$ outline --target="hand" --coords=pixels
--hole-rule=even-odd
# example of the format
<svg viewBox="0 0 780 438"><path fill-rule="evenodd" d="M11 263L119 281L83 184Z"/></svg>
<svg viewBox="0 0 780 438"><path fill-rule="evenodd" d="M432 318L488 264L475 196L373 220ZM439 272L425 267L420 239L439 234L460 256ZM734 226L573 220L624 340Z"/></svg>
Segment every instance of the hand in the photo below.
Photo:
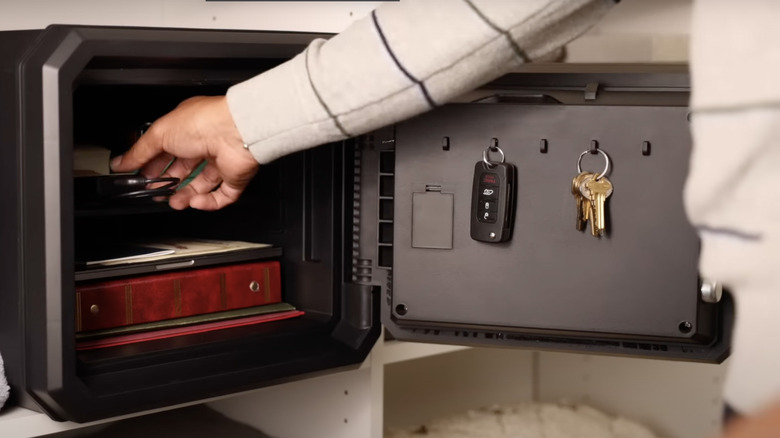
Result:
<svg viewBox="0 0 780 438"><path fill-rule="evenodd" d="M770 406L763 411L753 416L738 418L728 423L722 438L775 438L780 437L780 402L777 402Z"/></svg>
<svg viewBox="0 0 780 438"><path fill-rule="evenodd" d="M169 199L170 206L175 209L194 208L204 210L217 210L236 201L260 167L249 151L243 147L243 142L230 113L224 96L196 97L185 100L172 111L154 122L140 139L123 155L111 161L111 169L118 172L128 172L140 169L143 175L150 178L161 176L185 179L202 161L207 160L205 168L187 185ZM173 164L162 174L164 168L175 157Z"/></svg>

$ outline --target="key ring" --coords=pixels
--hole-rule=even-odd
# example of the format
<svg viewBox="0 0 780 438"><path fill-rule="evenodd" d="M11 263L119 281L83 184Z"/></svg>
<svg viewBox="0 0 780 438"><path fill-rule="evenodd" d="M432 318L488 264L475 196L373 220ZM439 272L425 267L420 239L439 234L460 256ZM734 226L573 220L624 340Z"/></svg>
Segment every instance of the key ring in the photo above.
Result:
<svg viewBox="0 0 780 438"><path fill-rule="evenodd" d="M486 166L491 169L495 167L496 165L505 163L505 155L501 148L497 146L493 146L491 145L486 148L483 152L483 161ZM496 151L501 155L500 162L494 162L489 159L489 152Z"/></svg>
<svg viewBox="0 0 780 438"><path fill-rule="evenodd" d="M599 180L605 176L609 172L610 166L610 161L609 157L606 152L600 149L595 150L604 157L605 161L605 166L603 171L594 178L597 180ZM578 173L582 173L581 163L584 156L590 153L590 150L586 150L581 153L578 159L577 166Z"/></svg>
<svg viewBox="0 0 780 438"><path fill-rule="evenodd" d="M130 176L126 178L118 178L113 181L113 186L123 188L138 188L134 190L113 194L113 198L118 199L134 199L155 196L169 196L174 194L180 181L179 178L171 177L147 178L139 176ZM156 182L163 185L152 189L146 188L149 184L156 184Z"/></svg>

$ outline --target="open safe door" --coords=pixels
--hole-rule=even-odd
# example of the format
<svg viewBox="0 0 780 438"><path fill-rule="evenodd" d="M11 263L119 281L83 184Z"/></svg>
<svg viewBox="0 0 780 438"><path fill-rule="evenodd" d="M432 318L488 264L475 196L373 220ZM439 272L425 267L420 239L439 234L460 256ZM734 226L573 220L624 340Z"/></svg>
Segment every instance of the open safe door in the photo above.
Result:
<svg viewBox="0 0 780 438"><path fill-rule="evenodd" d="M376 250L377 270L370 275L383 286L382 321L394 338L411 341L534 348L718 362L727 357L733 309L728 295L723 295L714 279L700 279L697 270L699 244L696 232L686 219L682 195L691 148L688 120L689 79L684 66L636 66L540 65L505 77L455 102L376 134L363 154L365 174L375 175L379 194L365 210L376 215L376 247L360 246L368 253ZM602 208L595 193L606 195Z"/></svg>

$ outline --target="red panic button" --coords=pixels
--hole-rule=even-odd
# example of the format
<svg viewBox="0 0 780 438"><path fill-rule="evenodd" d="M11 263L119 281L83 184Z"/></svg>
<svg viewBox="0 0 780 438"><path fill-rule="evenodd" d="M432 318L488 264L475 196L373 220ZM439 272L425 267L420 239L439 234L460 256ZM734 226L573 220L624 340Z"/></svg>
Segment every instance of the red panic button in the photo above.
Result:
<svg viewBox="0 0 780 438"><path fill-rule="evenodd" d="M482 185L486 185L497 186L499 183L498 176L494 173L484 173L483 175L482 173L480 184Z"/></svg>

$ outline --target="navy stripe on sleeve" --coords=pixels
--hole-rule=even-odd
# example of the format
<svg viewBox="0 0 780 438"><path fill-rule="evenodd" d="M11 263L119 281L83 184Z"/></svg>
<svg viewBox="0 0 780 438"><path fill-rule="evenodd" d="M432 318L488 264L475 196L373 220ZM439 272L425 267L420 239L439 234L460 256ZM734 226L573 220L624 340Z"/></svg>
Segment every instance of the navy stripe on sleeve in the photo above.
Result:
<svg viewBox="0 0 780 438"><path fill-rule="evenodd" d="M529 58L523 49L516 42L508 31L501 28L494 23L489 19L473 4L471 0L464 0L465 2L486 24L497 32L503 35L518 58L525 62L530 62Z"/></svg>
<svg viewBox="0 0 780 438"><path fill-rule="evenodd" d="M438 106L436 104L430 95L424 83L411 74L401 63L392 50L378 22L375 9L371 14L376 29L385 48L401 72L405 75L414 83L418 85L425 99L431 108Z"/></svg>
<svg viewBox="0 0 780 438"><path fill-rule="evenodd" d="M309 50L307 47L305 55L305 64L307 76L311 87L316 97L328 115L333 121L335 125L343 135L348 138L353 136L346 130L332 111L321 96L316 87L312 79L311 74L309 67Z"/></svg>

